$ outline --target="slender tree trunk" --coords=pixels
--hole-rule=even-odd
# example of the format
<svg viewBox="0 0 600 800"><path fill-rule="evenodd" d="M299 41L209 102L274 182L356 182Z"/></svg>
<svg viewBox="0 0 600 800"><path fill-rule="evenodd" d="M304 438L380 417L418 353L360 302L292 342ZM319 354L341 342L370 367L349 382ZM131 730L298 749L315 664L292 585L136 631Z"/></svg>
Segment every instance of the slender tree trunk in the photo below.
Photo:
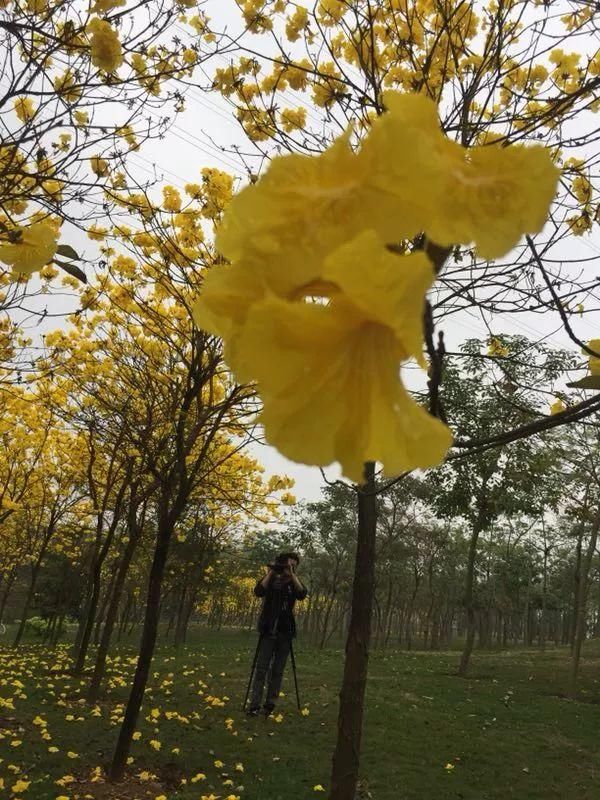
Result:
<svg viewBox="0 0 600 800"><path fill-rule="evenodd" d="M104 542L94 558L91 573L91 590L89 606L81 637L81 641L77 653L73 670L75 676L83 671L97 613L98 604L100 598L102 570L105 561L113 541L120 517L119 512L125 489L124 483L119 492L113 513L113 518L106 534Z"/></svg>
<svg viewBox="0 0 600 800"><path fill-rule="evenodd" d="M391 637L394 618L394 608L393 597L392 597L389 611L387 621L387 626L385 638L384 643L384 647L388 645Z"/></svg>
<svg viewBox="0 0 600 800"><path fill-rule="evenodd" d="M173 628L175 624L176 616L176 611L177 610L173 609L170 614L165 634L165 638L168 639ZM159 611L159 618L160 616L160 609Z"/></svg>
<svg viewBox="0 0 600 800"><path fill-rule="evenodd" d="M197 590L193 590L190 595L184 615L181 635L183 644L186 644L189 628L190 621L195 607L197 594Z"/></svg>
<svg viewBox="0 0 600 800"><path fill-rule="evenodd" d="M574 576L573 607L569 627L569 640L571 647L571 655L574 654L576 626L579 613L579 600L581 592L582 547L584 532L584 527L582 524L578 532L576 552L576 560Z"/></svg>
<svg viewBox="0 0 600 800"><path fill-rule="evenodd" d="M385 648L388 642L390 636L391 628L392 607L393 589L392 579L388 575L388 586L386 596L386 600L383 618L382 638L381 643L382 648Z"/></svg>
<svg viewBox="0 0 600 800"><path fill-rule="evenodd" d="M182 586L176 615L176 620L174 636L174 647L177 648L181 645L183 638L183 634L184 614L186 606L186 599L188 587L187 583Z"/></svg>
<svg viewBox="0 0 600 800"><path fill-rule="evenodd" d="M134 554L141 536L141 528L134 523L130 528L129 537L117 571L115 581L99 643L94 670L88 691L87 702L93 705L97 700L106 667L106 661L115 624L117 619L119 606L127 574Z"/></svg>
<svg viewBox="0 0 600 800"><path fill-rule="evenodd" d="M118 636L116 640L120 642L123 634L128 623L131 610L131 606L132 602L131 593L128 591L126 603L121 613L121 619L120 617Z"/></svg>
<svg viewBox="0 0 600 800"><path fill-rule="evenodd" d="M78 625L74 640L72 647L72 657L76 658L81 646L82 639L89 613L92 595L93 587L91 583L87 580L84 600L78 617Z"/></svg>
<svg viewBox="0 0 600 800"><path fill-rule="evenodd" d="M319 644L319 649L323 649L327 640L327 635L331 613L335 600L336 596L336 592L334 587L333 592L329 600L326 608L321 636ZM335 587L335 582L336 578L334 578L333 586Z"/></svg>
<svg viewBox="0 0 600 800"><path fill-rule="evenodd" d="M527 588L525 604L524 617L523 644L527 647L531 645L532 638L531 635L531 623L530 600L532 581L532 571L530 570Z"/></svg>
<svg viewBox="0 0 600 800"><path fill-rule="evenodd" d="M8 599L16 577L16 567L13 567L6 582L5 586L0 603L0 625L3 621L6 607Z"/></svg>
<svg viewBox="0 0 600 800"><path fill-rule="evenodd" d="M413 624L414 602L418 589L418 585L414 590L414 591L405 614L405 641L406 647L409 651L412 650L412 638Z"/></svg>
<svg viewBox="0 0 600 800"><path fill-rule="evenodd" d="M545 651L546 644L547 630L547 574L548 572L547 567L549 550L547 546L544 547L543 568L542 597L542 603L540 625L540 646L542 651Z"/></svg>
<svg viewBox="0 0 600 800"><path fill-rule="evenodd" d="M43 639L43 643L44 647L51 640L54 629L57 619L57 615L54 610L49 616L46 621L46 628L44 632Z"/></svg>
<svg viewBox="0 0 600 800"><path fill-rule="evenodd" d="M99 610L97 614L94 629L93 644L97 647L100 641L101 635L105 622L108 608L114 593L116 578L119 568L120 561L115 560L111 572L111 577L101 602Z"/></svg>
<svg viewBox="0 0 600 800"><path fill-rule="evenodd" d="M39 560L34 566L32 570L31 580L29 586L24 606L22 610L20 623L13 643L13 647L16 648L20 645L25 629L27 623L29 612L34 595L37 579L39 572Z"/></svg>
<svg viewBox="0 0 600 800"><path fill-rule="evenodd" d="M50 644L53 649L57 646L59 640L62 635L64 629L65 617L64 611L60 616L57 623L52 640Z"/></svg>
<svg viewBox="0 0 600 800"><path fill-rule="evenodd" d="M54 521L51 521L47 531L39 554L32 568L31 579L19 626L13 644L14 649L18 647L22 639L33 599L42 562L45 556L49 542L54 532Z"/></svg>
<svg viewBox="0 0 600 800"><path fill-rule="evenodd" d="M600 524L600 510L598 510L594 520L586 553L581 565L579 585L579 594L577 600L577 613L575 619L575 628L569 690L569 698L575 699L577 692L577 680L579 671L581 652L586 630L586 616L590 569L596 546Z"/></svg>
<svg viewBox="0 0 600 800"><path fill-rule="evenodd" d="M477 523L473 529L470 541L467 566L465 593L465 603L467 630L466 638L460 661L458 672L458 676L465 677L467 673L474 644L476 623L474 601L475 567L475 563L480 527Z"/></svg>
<svg viewBox="0 0 600 800"><path fill-rule="evenodd" d="M354 800L357 786L361 745L363 710L367 676L375 577L376 507L374 464L369 462L365 467L365 483L358 491L358 529L350 624L346 646L346 653L338 719L338 736L333 758L330 800Z"/></svg>
<svg viewBox="0 0 600 800"><path fill-rule="evenodd" d="M112 762L109 775L111 781L119 781L123 776L146 687L157 636L162 583L173 527L177 516L164 510L160 516L154 555L149 578L145 616L137 664L129 697Z"/></svg>

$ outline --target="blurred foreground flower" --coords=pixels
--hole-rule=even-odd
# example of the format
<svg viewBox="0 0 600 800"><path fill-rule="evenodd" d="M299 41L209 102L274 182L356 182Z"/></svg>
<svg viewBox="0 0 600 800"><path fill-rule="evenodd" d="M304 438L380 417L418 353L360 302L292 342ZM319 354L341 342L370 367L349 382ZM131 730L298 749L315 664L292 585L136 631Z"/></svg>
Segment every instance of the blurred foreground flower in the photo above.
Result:
<svg viewBox="0 0 600 800"><path fill-rule="evenodd" d="M226 358L240 382L256 382L264 407L260 418L268 442L291 460L323 466L338 460L345 476L360 483L365 461L379 461L388 475L439 464L452 441L448 428L415 402L402 384L400 366L412 357L424 367L422 325L425 296L435 277L433 265L415 243L423 233L440 246L474 243L483 258L497 258L509 250L525 232L537 232L543 225L559 175L544 147L495 147L466 149L446 138L440 129L435 104L423 95L385 94L386 113L376 121L358 151L352 150L349 131L317 158L297 154L274 159L263 179L241 191L230 203L217 236L217 248L232 264L210 270L194 310L198 325L224 338Z"/></svg>

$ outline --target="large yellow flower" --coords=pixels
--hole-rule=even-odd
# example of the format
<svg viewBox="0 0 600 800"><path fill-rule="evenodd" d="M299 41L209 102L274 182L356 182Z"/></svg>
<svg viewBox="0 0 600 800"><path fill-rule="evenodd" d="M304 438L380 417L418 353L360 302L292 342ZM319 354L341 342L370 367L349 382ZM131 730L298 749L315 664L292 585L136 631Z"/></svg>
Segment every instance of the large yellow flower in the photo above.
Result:
<svg viewBox="0 0 600 800"><path fill-rule="evenodd" d="M435 211L438 189L448 170L447 140L440 128L436 105L430 98L419 94L404 94L389 91L383 94L387 111L373 122L359 152L359 157L368 164L371 183L379 196L390 198L403 197L410 210L412 227L417 232L423 231L425 224Z"/></svg>
<svg viewBox="0 0 600 800"><path fill-rule="evenodd" d="M43 267L51 261L56 251L59 232L56 227L46 221L41 221L19 230L19 237L14 236L14 241L2 242L0 246L0 261L12 266L14 272L29 275Z"/></svg>
<svg viewBox="0 0 600 800"><path fill-rule="evenodd" d="M360 482L365 461L381 461L388 474L439 463L451 442L449 430L413 401L399 380L400 363L411 357L422 360L422 315L425 292L433 280L433 270L425 255L395 256L388 247L424 232L437 245L474 244L484 258L495 258L511 249L523 233L541 229L559 175L545 149L495 146L466 149L445 137L440 128L435 104L424 95L385 94L386 113L374 122L358 151L352 150L349 131L320 156L291 155L274 159L261 181L242 190L229 204L217 234L216 248L233 263L210 270L193 313L199 325L224 338L226 357L240 381L256 381L264 406L262 420L268 441L291 459L322 466L338 459L346 475Z"/></svg>
<svg viewBox="0 0 600 800"><path fill-rule="evenodd" d="M227 357L240 381L256 380L264 405L261 417L267 440L291 460L320 465L339 461L346 476L360 483L365 461L380 461L388 475L439 463L452 441L449 430L412 399L400 381L400 362L412 356L421 359L423 294L434 278L432 267L424 253L401 257L388 252L371 230L339 249L325 261L322 284L306 287L309 298L289 301L270 295L252 305L238 335L228 340Z"/></svg>
<svg viewBox="0 0 600 800"><path fill-rule="evenodd" d="M86 28L87 32L91 35L90 41L91 47L91 60L93 65L106 72L112 72L117 69L123 62L123 57L121 44L117 33L111 26L109 22L94 17L88 24Z"/></svg>

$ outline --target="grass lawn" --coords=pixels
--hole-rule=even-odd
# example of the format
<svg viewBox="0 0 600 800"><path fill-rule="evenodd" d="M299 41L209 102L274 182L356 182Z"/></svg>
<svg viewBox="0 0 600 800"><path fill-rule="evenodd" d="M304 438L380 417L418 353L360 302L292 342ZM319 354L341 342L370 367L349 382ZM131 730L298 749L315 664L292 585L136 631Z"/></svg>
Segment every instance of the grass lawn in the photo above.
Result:
<svg viewBox="0 0 600 800"><path fill-rule="evenodd" d="M0 777L5 785L0 797L43 800L86 798L196 800L213 795L225 800L231 795L249 800L299 800L327 796L313 787L321 785L327 792L343 654L340 649L308 650L300 640L296 646L302 704L311 712L303 716L296 711L290 670L286 674L277 718L248 720L239 712L256 639L251 633L197 632L189 646L177 652L169 647L159 648L126 782L117 788L105 783L101 777L111 755L134 661L134 646L124 646L112 655L108 691L94 710L80 699L86 685L65 674L50 673L68 663L66 646L52 652L34 644L17 651L0 648ZM376 653L371 656L362 766L362 797L378 800L498 800L512 797L521 800L597 800L600 796L600 683L600 646L588 642L582 667L581 700L573 703L560 696L567 684L568 662L566 649L475 653L469 680L456 678L457 653Z"/></svg>

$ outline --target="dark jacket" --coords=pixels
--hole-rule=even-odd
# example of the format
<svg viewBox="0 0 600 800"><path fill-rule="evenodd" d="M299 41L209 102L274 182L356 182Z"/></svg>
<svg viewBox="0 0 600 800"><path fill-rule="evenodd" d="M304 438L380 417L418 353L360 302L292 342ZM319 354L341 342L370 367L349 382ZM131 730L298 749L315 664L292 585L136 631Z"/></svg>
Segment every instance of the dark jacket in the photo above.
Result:
<svg viewBox="0 0 600 800"><path fill-rule="evenodd" d="M303 586L300 591L296 589L292 581L284 582L278 580L278 575L273 575L265 589L262 585L262 580L258 581L254 590L255 595L264 599L258 622L258 632L264 635L288 634L293 638L296 634L296 625L293 610L296 600L302 601L307 595L307 589Z"/></svg>

